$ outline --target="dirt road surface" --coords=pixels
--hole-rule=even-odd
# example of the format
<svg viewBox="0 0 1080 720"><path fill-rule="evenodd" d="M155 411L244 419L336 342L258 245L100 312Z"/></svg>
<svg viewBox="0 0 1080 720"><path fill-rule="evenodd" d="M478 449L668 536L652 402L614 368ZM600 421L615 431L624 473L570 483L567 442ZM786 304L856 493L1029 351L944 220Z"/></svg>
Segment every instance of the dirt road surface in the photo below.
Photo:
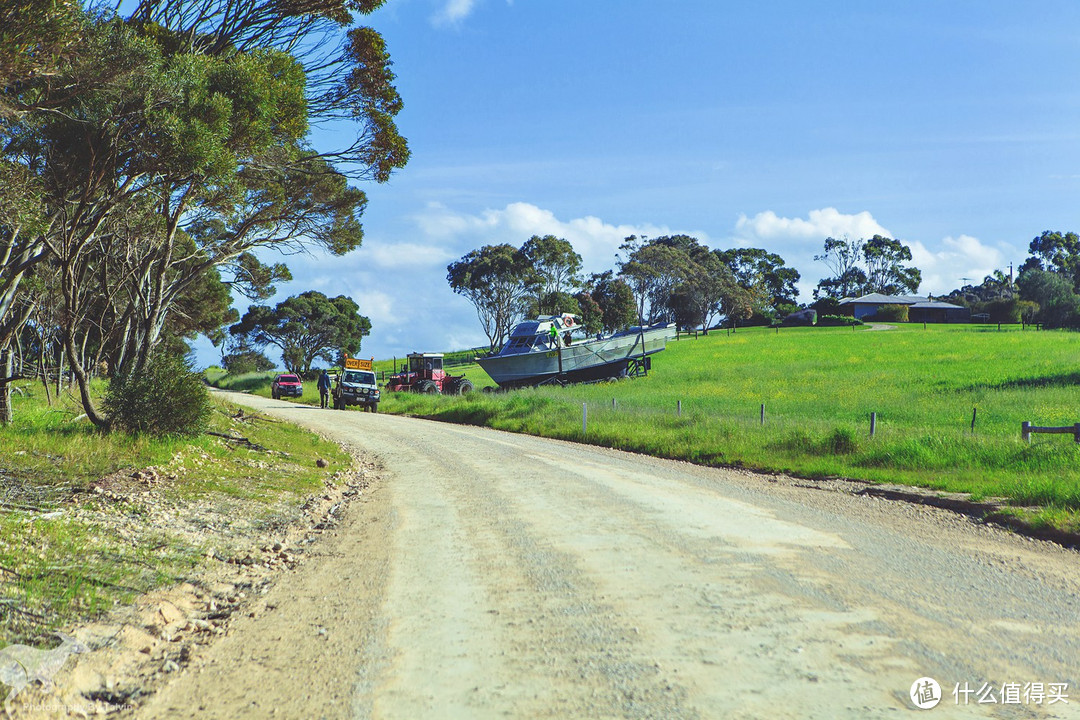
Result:
<svg viewBox="0 0 1080 720"><path fill-rule="evenodd" d="M710 469L579 445L400 417L322 410L246 396L241 401L355 446L378 459L384 469L316 559L284 577L266 597L266 611L235 623L232 633L182 672L138 713L141 718L891 718L922 714L908 695L915 680L930 676L941 686L941 702L926 717L1080 718L1080 555L1056 546L1015 536L941 510L800 487L792 480Z"/></svg>

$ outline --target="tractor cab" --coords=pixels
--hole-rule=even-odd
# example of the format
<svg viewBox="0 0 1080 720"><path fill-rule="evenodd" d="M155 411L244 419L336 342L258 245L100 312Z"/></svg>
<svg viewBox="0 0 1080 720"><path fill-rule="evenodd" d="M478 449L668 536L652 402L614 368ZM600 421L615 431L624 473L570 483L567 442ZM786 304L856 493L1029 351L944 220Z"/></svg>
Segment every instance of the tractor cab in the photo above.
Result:
<svg viewBox="0 0 1080 720"><path fill-rule="evenodd" d="M415 376L414 382L418 380L431 380L436 382L441 386L442 382L445 377L445 372L443 368L443 353L413 353L407 356L407 364L408 373Z"/></svg>

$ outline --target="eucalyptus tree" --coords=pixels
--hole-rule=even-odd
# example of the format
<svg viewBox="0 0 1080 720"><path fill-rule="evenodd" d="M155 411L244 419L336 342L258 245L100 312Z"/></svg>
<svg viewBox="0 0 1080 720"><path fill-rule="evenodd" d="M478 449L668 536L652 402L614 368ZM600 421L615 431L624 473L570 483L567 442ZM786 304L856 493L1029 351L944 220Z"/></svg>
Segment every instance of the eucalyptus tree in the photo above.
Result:
<svg viewBox="0 0 1080 720"><path fill-rule="evenodd" d="M771 306L796 304L799 293L797 286L801 274L793 268L787 267L783 258L779 255L760 248L735 248L727 250L713 250L717 257L729 267L740 285L748 290L759 288L762 294L766 296L765 302Z"/></svg>
<svg viewBox="0 0 1080 720"><path fill-rule="evenodd" d="M538 306L544 306L546 297L569 293L581 285L580 273L582 265L581 255L576 252L569 241L552 235L538 236L533 235L522 245L521 252L532 265L537 277Z"/></svg>
<svg viewBox="0 0 1080 720"><path fill-rule="evenodd" d="M87 23L78 53L49 77L34 77L5 89L5 101L23 108L50 106L50 112L27 112L0 123L0 142L5 160L23 166L41 186L47 228L40 240L59 269L65 321L62 339L89 418L97 424L108 424L89 397L85 355L79 348L103 297L113 323L100 332L123 337L116 370L137 371L157 343L177 302L213 268L223 269L234 287L248 287L256 296L274 280L288 276L282 266L264 266L255 258L262 247L295 251L313 243L339 255L360 245L366 196L350 180L384 181L408 160L408 147L392 121L401 106L383 39L371 28L350 28L353 12L370 13L382 0L146 0L133 5L117 4L124 17L99 10ZM352 138L343 147L316 149L309 142L310 123L345 119L356 123Z"/></svg>
<svg viewBox="0 0 1080 720"><path fill-rule="evenodd" d="M921 283L921 272L918 268L903 264L912 261L911 249L898 240L875 234L870 240L857 240L826 238L824 245L824 253L813 258L824 263L833 271L833 275L822 279L814 291L815 298L823 296L837 299L870 293L880 293L888 295L911 294L916 293Z"/></svg>
<svg viewBox="0 0 1080 720"><path fill-rule="evenodd" d="M488 245L470 252L447 267L447 281L454 292L465 297L473 304L493 352L500 348L508 336L513 324L523 313L540 280L532 264L522 251L509 244Z"/></svg>
<svg viewBox="0 0 1080 720"><path fill-rule="evenodd" d="M371 324L368 318L359 314L359 308L353 300L345 296L330 298L317 291L308 291L280 302L274 307L258 305L251 306L240 320L230 328L230 334L239 339L242 346L264 347L272 344L280 350L287 369L299 373L308 373L316 357L330 362L340 362L342 354L354 355L360 352L363 337L370 333Z"/></svg>

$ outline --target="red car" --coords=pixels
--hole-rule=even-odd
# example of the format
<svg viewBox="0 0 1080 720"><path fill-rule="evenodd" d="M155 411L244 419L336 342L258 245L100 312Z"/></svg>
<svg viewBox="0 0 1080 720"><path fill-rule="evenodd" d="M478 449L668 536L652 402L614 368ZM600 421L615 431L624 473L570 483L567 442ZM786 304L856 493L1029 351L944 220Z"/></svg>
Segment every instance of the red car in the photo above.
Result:
<svg viewBox="0 0 1080 720"><path fill-rule="evenodd" d="M279 374L272 383L271 388L271 394L274 399L278 399L283 396L301 397L303 390L302 383L298 375L292 374Z"/></svg>

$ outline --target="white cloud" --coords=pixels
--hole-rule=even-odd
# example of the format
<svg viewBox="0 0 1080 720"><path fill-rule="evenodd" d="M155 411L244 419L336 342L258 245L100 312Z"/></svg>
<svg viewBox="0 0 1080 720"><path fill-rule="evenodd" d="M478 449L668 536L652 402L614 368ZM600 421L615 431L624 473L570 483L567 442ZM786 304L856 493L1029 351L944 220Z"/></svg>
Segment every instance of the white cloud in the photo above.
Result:
<svg viewBox="0 0 1080 720"><path fill-rule="evenodd" d="M995 270L1007 269L1008 258L1016 255L1017 249L1002 245L998 247L990 246L969 235L961 235L957 237L945 237L940 241L938 249L930 249L920 242L907 243L912 250L913 264L922 271L921 293L945 293L967 284L978 284Z"/></svg>
<svg viewBox="0 0 1080 720"><path fill-rule="evenodd" d="M477 214L467 214L455 212L440 204L431 204L415 220L426 236L457 246L461 255L473 249L489 244L507 243L518 246L533 235L554 235L567 239L582 256L585 272L600 272L614 267L616 252L626 237L633 235L653 237L674 234L670 228L648 224L637 225L608 223L594 216L561 220L553 212L525 202L515 202L501 209L490 209ZM708 239L703 233L689 233L707 243Z"/></svg>
<svg viewBox="0 0 1080 720"><path fill-rule="evenodd" d="M396 270L434 266L444 267L454 256L444 248L438 245L404 242L403 243L387 244L371 243L363 248L360 254L368 265L383 269Z"/></svg>
<svg viewBox="0 0 1080 720"><path fill-rule="evenodd" d="M739 215L731 242L742 247L761 247L781 255L789 266L799 270L802 276L799 286L802 300L809 301L818 279L828 274L828 269L821 263L814 260L814 255L822 252L825 237L867 239L877 234L896 238L867 211L851 214L843 213L832 207L809 211L805 218L782 217L771 211L760 212L753 216ZM967 277L976 284L996 269L1006 269L1009 258L1023 255L1017 249L1003 244L989 245L970 235L961 235L946 237L936 243L898 238L912 250L912 264L923 272L920 294L943 294L968 283Z"/></svg>
<svg viewBox="0 0 1080 720"><path fill-rule="evenodd" d="M851 214L842 213L835 208L828 207L808 212L807 219L779 217L774 211L761 212L751 218L740 213L735 230L737 238L744 239L752 243L759 240L814 240L823 242L826 237L858 239L871 237L876 234L891 237L891 233L879 224L868 211Z"/></svg>
<svg viewBox="0 0 1080 720"><path fill-rule="evenodd" d="M477 3L477 0L445 0L440 9L432 18L433 24L438 25L455 24L460 22L470 15Z"/></svg>

